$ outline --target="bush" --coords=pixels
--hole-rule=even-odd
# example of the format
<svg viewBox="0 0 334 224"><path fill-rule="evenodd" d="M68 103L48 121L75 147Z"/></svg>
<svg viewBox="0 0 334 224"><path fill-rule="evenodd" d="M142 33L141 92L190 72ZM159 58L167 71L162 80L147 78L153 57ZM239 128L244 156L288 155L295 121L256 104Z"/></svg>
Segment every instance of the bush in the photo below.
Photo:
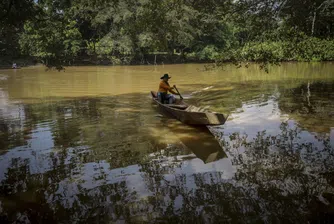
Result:
<svg viewBox="0 0 334 224"><path fill-rule="evenodd" d="M300 61L324 61L333 60L334 58L334 41L332 40L327 40L311 37L310 37L301 42L297 45L297 49L299 50L299 54L297 56L297 60Z"/></svg>
<svg viewBox="0 0 334 224"><path fill-rule="evenodd" d="M250 42L246 44L238 49L224 54L223 60L228 60L233 59L242 61L265 62L275 62L273 63L284 61L327 61L334 60L334 40L329 40L321 39L313 37L308 37L301 40L295 41L276 41L254 42Z"/></svg>

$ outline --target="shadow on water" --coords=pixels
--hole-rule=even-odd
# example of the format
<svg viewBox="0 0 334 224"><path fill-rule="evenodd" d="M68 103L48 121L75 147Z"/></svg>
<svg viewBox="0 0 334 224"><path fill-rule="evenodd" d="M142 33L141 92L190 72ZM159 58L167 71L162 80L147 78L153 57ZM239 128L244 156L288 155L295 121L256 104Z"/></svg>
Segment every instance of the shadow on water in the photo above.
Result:
<svg viewBox="0 0 334 224"><path fill-rule="evenodd" d="M152 107L163 116L161 120L164 127L167 127L169 132L174 134L177 138L184 146L190 150L199 158L205 163L209 163L227 157L222 148L217 140L206 126L191 126L183 124L175 119L173 116L160 109L152 102ZM160 136L155 136L158 138Z"/></svg>
<svg viewBox="0 0 334 224"><path fill-rule="evenodd" d="M28 220L33 223L97 222L101 223L121 221L135 223L151 222L174 223L216 223L220 222L235 223L285 223L328 222L333 218L334 178L334 149L330 137L321 133L312 133L301 128L303 119L282 121L271 117L265 121L274 131L265 128L262 118L264 113L275 114L280 107L282 112L294 110L283 109L282 97L295 100L293 107L307 103L298 97L299 89L269 86L263 87L262 93L251 91L241 98L237 90L227 92L215 90L199 93L195 96L208 97L198 105L212 103L222 110L230 110L236 114L230 122L213 130L216 138L208 131L186 126L175 120L160 116L150 105L149 94L127 94L110 97L77 99L30 104L9 105L12 111L1 114L0 197L1 223ZM330 104L316 104L321 100L327 101L328 95L318 92L310 102L315 107L306 114L321 114L319 108L331 109ZM245 112L238 112L239 107Z"/></svg>

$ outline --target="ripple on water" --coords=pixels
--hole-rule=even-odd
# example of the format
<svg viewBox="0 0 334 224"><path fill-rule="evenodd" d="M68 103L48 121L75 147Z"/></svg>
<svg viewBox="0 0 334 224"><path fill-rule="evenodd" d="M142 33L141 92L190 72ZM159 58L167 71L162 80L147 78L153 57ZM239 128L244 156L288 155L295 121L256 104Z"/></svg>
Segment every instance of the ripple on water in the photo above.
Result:
<svg viewBox="0 0 334 224"><path fill-rule="evenodd" d="M90 67L73 76L69 73L22 76L11 86L25 86L20 88L2 90L0 119L2 126L0 137L1 146L6 149L0 156L0 186L2 193L0 208L15 219L18 211L30 214L36 211L44 218L57 219L65 223L75 220L107 221L116 222L121 219L131 222L153 221L170 218L176 222L191 222L195 220L230 220L241 223L280 220L306 223L308 218L304 214L317 214L324 210L317 203L319 197L323 202L326 195L333 193L333 165L334 123L327 111L332 111L332 84L328 82L307 84L308 80L291 82L277 74L272 77L266 75L236 72L232 74L192 74L186 78L187 70L176 82L182 83L186 92L195 92L189 102L230 114L230 118L223 126L209 127L215 138L202 129L187 126L165 116L155 116L159 113L152 107L148 91L156 87L156 78L160 72L144 75L148 72L136 67L133 77L120 68L116 76L105 69L103 74L96 75L96 68ZM13 104L12 98L26 97L21 103Z"/></svg>
<svg viewBox="0 0 334 224"><path fill-rule="evenodd" d="M8 78L8 76L3 74L0 74L0 83L2 81L6 81Z"/></svg>

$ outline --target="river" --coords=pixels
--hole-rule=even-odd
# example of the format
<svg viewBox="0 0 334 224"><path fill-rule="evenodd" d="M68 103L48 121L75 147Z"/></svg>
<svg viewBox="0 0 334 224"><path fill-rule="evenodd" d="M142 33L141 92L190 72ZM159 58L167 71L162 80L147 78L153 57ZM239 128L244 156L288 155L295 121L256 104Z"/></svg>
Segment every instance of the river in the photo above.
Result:
<svg viewBox="0 0 334 224"><path fill-rule="evenodd" d="M31 67L15 70L0 70L0 220L7 222L20 221L27 223L141 223L145 222L180 223L215 223L219 222L246 223L305 223L309 221L327 221L334 216L334 63L285 63L278 67L271 67L268 74L251 64L248 68L238 68L229 65L217 70L205 70L204 65L199 64L148 66L88 66L66 68L65 72L47 71L41 66ZM160 78L165 72L172 76L170 83L176 85L187 102L230 116L225 124L207 129L190 127L159 113L151 101L149 91L157 89Z"/></svg>

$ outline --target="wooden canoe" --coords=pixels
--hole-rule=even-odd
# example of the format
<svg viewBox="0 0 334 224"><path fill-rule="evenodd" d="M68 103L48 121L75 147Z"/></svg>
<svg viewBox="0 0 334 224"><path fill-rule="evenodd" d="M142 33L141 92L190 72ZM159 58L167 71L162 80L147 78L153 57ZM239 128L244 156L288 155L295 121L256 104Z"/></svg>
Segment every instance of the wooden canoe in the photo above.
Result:
<svg viewBox="0 0 334 224"><path fill-rule="evenodd" d="M157 100L157 94L155 91L151 91L152 98L153 102L157 104L159 108L160 109L164 112L166 112L183 123L190 125L221 125L225 123L227 118L222 114L217 113L204 110L200 108L184 103L183 100L177 100L175 104L163 104Z"/></svg>

